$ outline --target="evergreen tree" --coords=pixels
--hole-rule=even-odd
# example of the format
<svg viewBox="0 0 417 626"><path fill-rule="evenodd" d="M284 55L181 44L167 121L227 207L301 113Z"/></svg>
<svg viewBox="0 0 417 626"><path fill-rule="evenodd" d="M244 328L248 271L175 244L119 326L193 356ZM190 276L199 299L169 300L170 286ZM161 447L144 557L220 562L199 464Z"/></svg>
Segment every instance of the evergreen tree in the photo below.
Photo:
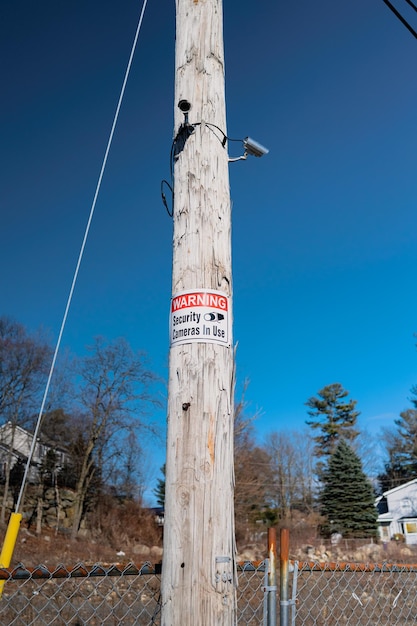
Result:
<svg viewBox="0 0 417 626"><path fill-rule="evenodd" d="M318 397L312 397L305 403L310 409L307 414L313 419L305 421L313 430L320 431L320 433L312 438L316 442L315 455L318 457L327 457L333 454L339 442L343 439L351 443L360 434L355 428L359 412L355 410L356 400L345 400L350 393L339 383L334 383L324 387L318 393Z"/></svg>
<svg viewBox="0 0 417 626"><path fill-rule="evenodd" d="M166 463L160 469L163 475L163 478L159 478L156 486L154 490L154 494L156 497L157 504L161 507L164 507L165 503L165 494L166 478L165 480L166 472Z"/></svg>
<svg viewBox="0 0 417 626"><path fill-rule="evenodd" d="M375 506L375 498L372 486L363 471L361 461L354 451L345 441L341 440L329 460L328 465L322 476L323 481L320 495L321 513L327 519L322 526L322 533L328 536L335 532L339 532L345 537L377 537L377 510Z"/></svg>
<svg viewBox="0 0 417 626"><path fill-rule="evenodd" d="M17 501L23 478L25 470L25 464L22 459L18 458L16 462L13 466L10 471L10 485L13 495L13 511L15 508Z"/></svg>

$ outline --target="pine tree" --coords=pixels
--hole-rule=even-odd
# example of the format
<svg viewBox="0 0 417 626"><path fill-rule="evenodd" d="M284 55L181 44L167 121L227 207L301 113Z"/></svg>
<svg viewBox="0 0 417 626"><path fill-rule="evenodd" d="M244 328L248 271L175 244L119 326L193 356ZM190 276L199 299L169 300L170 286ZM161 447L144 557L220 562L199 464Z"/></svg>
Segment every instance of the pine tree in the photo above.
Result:
<svg viewBox="0 0 417 626"><path fill-rule="evenodd" d="M341 439L351 442L357 437L359 433L355 428L357 418L360 414L355 408L357 402L354 400L344 400L350 393L339 383L334 383L324 387L318 393L318 397L312 397L305 403L310 409L307 414L313 419L305 421L313 430L319 430L321 434L314 436L313 439L316 443L315 454L318 457L324 457L332 455Z"/></svg>
<svg viewBox="0 0 417 626"><path fill-rule="evenodd" d="M361 461L354 451L345 441L341 440L336 449L329 459L328 465L322 475L323 483L322 490L320 494L321 512L326 519L322 527L322 533L328 536L335 532L341 533L345 537L377 537L377 510L375 506L375 498L372 486L363 471Z"/></svg>
<svg viewBox="0 0 417 626"><path fill-rule="evenodd" d="M165 463L160 469L161 473L163 474L163 478L158 478L157 484L153 492L156 497L157 504L161 507L164 507L165 503L165 490L166 482L165 477L166 467Z"/></svg>

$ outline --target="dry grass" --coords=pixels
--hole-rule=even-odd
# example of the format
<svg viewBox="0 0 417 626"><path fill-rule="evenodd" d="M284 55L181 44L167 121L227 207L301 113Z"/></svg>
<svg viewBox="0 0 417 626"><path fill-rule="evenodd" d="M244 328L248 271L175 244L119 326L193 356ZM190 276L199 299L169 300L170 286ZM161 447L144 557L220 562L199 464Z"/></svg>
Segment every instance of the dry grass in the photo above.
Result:
<svg viewBox="0 0 417 626"><path fill-rule="evenodd" d="M153 514L143 508L137 503L131 501L120 503L101 501L100 511L96 510L90 513L85 527L81 529L76 539L71 539L70 530L63 529L57 532L43 524L41 535L36 535L33 527L28 528L26 523L22 521L13 556L12 566L22 562L26 567L33 567L39 564L54 566L61 563L70 566L78 562L89 563L139 562L151 559L158 563L160 556L153 547L161 547L161 529L157 526ZM5 537L6 527L0 527L0 536Z"/></svg>

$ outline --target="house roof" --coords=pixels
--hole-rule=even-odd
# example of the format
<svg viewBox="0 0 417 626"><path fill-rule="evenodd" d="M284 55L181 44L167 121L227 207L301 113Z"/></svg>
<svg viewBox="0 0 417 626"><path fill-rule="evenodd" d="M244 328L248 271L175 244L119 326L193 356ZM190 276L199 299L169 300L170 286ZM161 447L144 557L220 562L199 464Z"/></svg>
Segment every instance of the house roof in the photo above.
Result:
<svg viewBox="0 0 417 626"><path fill-rule="evenodd" d="M407 487L413 484L417 484L417 478L408 482L384 492L383 495L384 496L391 494L403 489L405 487Z"/></svg>
<svg viewBox="0 0 417 626"><path fill-rule="evenodd" d="M43 434L42 434L37 437L37 442L55 450L56 451L67 453L67 448L64 446L58 443L49 437ZM20 432L33 440L33 433L17 424L13 425L15 430ZM12 427L12 423L13 422L9 421L0 426L0 431L5 430Z"/></svg>
<svg viewBox="0 0 417 626"><path fill-rule="evenodd" d="M378 519L377 517L378 522L389 522L393 521L393 517L392 513L386 512L388 513L385 513L378 515Z"/></svg>

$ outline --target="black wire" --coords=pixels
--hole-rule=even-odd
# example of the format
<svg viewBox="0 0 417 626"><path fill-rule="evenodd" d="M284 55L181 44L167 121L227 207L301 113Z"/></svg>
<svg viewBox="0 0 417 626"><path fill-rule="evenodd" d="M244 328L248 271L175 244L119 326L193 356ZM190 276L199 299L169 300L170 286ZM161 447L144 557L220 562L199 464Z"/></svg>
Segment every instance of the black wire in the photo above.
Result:
<svg viewBox="0 0 417 626"><path fill-rule="evenodd" d="M164 179L161 181L161 185L160 189L162 201L169 217L173 217L174 193L174 157L175 143L175 139L174 139L171 146L170 157L170 164L169 166L171 183ZM171 192L171 209L169 207L166 196L164 192L164 184L168 187Z"/></svg>
<svg viewBox="0 0 417 626"><path fill-rule="evenodd" d="M206 125L209 129L214 128L218 130L222 135L223 139L221 141L223 147L225 147L227 141L232 142L238 142L242 143L243 139L236 139L228 137L220 127L212 123L204 122L205 126ZM197 122L192 125L195 126L202 125L203 123L203 122Z"/></svg>
<svg viewBox="0 0 417 626"><path fill-rule="evenodd" d="M410 0L405 0L409 6L411 6L417 13L417 6Z"/></svg>
<svg viewBox="0 0 417 626"><path fill-rule="evenodd" d="M170 171L171 185L174 190L174 157L175 143L175 139L174 139L171 146L170 157Z"/></svg>
<svg viewBox="0 0 417 626"><path fill-rule="evenodd" d="M170 154L170 174L171 184L165 179L161 181L161 195L162 201L169 216L173 218L174 192L175 187L174 180L174 170L175 152L178 135L172 142ZM220 127L212 123L204 122L204 123L216 136L222 144L223 148L226 146L227 141L232 142L242 142L242 139L235 139L228 137ZM164 192L164 184L171 190L171 208L169 208L166 196ZM213 130L213 128L217 129L221 134L223 138L219 138ZM195 127L203 124L203 122L197 122L189 126Z"/></svg>
<svg viewBox="0 0 417 626"><path fill-rule="evenodd" d="M405 19L397 10L391 3L389 0L383 0L383 1L403 24L416 39L417 39L417 33ZM417 10L417 9L411 2L411 0L406 0L410 5L411 6Z"/></svg>
<svg viewBox="0 0 417 626"><path fill-rule="evenodd" d="M173 217L173 204L174 194L172 186L165 179L161 181L161 195L162 201L164 205L169 216L169 217ZM164 191L164 185L165 185L170 189L171 193L171 203L172 201L171 209L169 208L166 197Z"/></svg>

